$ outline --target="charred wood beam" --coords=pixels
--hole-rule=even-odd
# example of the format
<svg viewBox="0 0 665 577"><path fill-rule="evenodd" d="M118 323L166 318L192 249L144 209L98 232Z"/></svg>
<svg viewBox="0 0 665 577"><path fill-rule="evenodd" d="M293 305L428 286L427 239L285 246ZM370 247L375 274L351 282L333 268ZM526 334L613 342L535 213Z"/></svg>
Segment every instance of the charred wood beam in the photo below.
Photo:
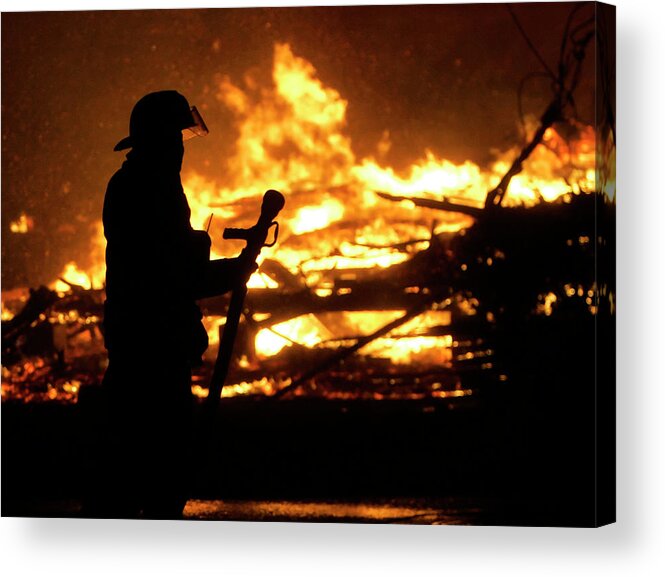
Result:
<svg viewBox="0 0 665 577"><path fill-rule="evenodd" d="M410 197L394 195L386 192L379 191L375 191L378 196L387 200L394 202L398 202L408 200L418 207L431 208L437 210L460 213L468 215L477 218L483 215L484 211L480 208L462 204L454 203L446 199L438 200L419 197Z"/></svg>
<svg viewBox="0 0 665 577"><path fill-rule="evenodd" d="M2 323L2 347L3 351L9 350L15 343L18 338L35 322L39 320L40 315L44 314L59 298L56 292L51 290L44 286L41 286L37 289L30 289L30 296L26 304L21 311L10 320Z"/></svg>
<svg viewBox="0 0 665 577"><path fill-rule="evenodd" d="M272 397L278 398L297 388L308 381L316 375L330 368L343 360L371 342L389 333L427 310L432 305L432 299L420 300L422 301L409 310L401 317L385 325L373 333L369 335L359 338L357 342L353 345L336 352L322 362L316 365L303 373L289 384L278 391Z"/></svg>
<svg viewBox="0 0 665 577"><path fill-rule="evenodd" d="M422 238L420 239L415 239L403 242L390 244L377 244L359 243L357 242L351 243L355 246L372 249L394 249L400 252L409 252L409 248L418 244L431 242L432 238Z"/></svg>
<svg viewBox="0 0 665 577"><path fill-rule="evenodd" d="M86 289L78 285L65 281L70 287L70 292L62 296L57 292L42 285L36 289L30 289L30 297L24 306L11 320L2 322L2 350L6 352L12 349L19 338L39 323L46 322L45 317L52 313L75 311L82 317L95 316L101 318L103 314L103 289Z"/></svg>
<svg viewBox="0 0 665 577"><path fill-rule="evenodd" d="M485 208L488 208L500 205L506 193L512 178L521 172L523 168L523 164L528 158L536 147L541 143L545 133L555 122L561 119L562 110L560 98L556 98L549 106L541 118L540 125L527 145L522 150L495 188L488 192L485 203Z"/></svg>
<svg viewBox="0 0 665 577"><path fill-rule="evenodd" d="M306 289L295 292L286 292L267 289L253 289L249 292L246 302L246 308L250 310L255 314L271 314L268 324L273 324L308 313L316 314L328 312L355 311L404 310L411 308L423 299L422 294L406 292L402 289L394 290L386 290L385 283L382 290L374 290L367 288L361 291L353 291L347 294L333 294L325 297L319 296ZM200 303L204 314L211 316L225 316L229 298L223 297L218 297L213 299L208 299Z"/></svg>
<svg viewBox="0 0 665 577"><path fill-rule="evenodd" d="M593 23L594 19L586 20L571 30L571 26L574 15L584 5L579 5L571 11L563 36L558 66L556 74L549 68L526 35L512 9L511 14L519 29L532 50L544 65L554 84L554 97L540 118L540 125L529 142L523 148L497 186L488 193L485 203L485 209L500 206L506 194L511 179L522 171L524 162L541 142L546 131L556 122L564 120L564 112L567 106L574 106L574 92L579 82L582 64L585 58L587 45L595 35L593 31L589 31L578 38L578 33L583 32L585 27Z"/></svg>
<svg viewBox="0 0 665 577"><path fill-rule="evenodd" d="M292 183L287 194L291 203L296 198L300 204L310 202L319 202L322 193L327 193L333 196L336 194L346 194L354 190L354 183L348 183L332 186L322 183L317 184L311 183ZM256 197L264 190L262 189L250 195L242 198L231 198L228 200L212 201L208 206L215 208L224 208L243 209L251 206L251 210L255 211Z"/></svg>
<svg viewBox="0 0 665 577"><path fill-rule="evenodd" d="M52 311L59 312L75 311L81 316L103 316L105 292L103 289L81 289L80 291L76 290L56 300L52 306Z"/></svg>
<svg viewBox="0 0 665 577"><path fill-rule="evenodd" d="M454 340L452 348L457 349L465 349L476 348L485 342L482 338L477 337L477 334L472 334L456 330L451 323L447 325L439 325L408 333L391 335L392 339L405 339L417 337L432 337L451 336ZM355 341L363 337L363 335L351 335L332 338L321 341L322 345Z"/></svg>

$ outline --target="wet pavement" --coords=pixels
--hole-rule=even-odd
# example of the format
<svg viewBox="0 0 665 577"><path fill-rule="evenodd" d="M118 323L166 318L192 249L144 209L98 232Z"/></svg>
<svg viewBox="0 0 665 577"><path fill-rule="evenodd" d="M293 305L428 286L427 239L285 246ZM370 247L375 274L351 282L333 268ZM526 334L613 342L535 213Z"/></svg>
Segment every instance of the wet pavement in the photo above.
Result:
<svg viewBox="0 0 665 577"><path fill-rule="evenodd" d="M378 502L343 502L260 500L213 500L193 499L187 502L183 515L183 520L196 521L293 522L414 524L441 525L475 525L481 514L481 509L470 504L454 500L429 504L424 500L403 499ZM3 511L3 516L62 518L81 518L82 501L75 499L50 500L31 500L27 502L15 503L12 511Z"/></svg>
<svg viewBox="0 0 665 577"><path fill-rule="evenodd" d="M442 524L461 525L472 524L480 511L472 507L448 506L429 506L424 502L410 500L367 503L339 502L248 501L200 500L190 500L185 508L184 517L190 520L247 521L331 522L340 523L386 523L409 524Z"/></svg>

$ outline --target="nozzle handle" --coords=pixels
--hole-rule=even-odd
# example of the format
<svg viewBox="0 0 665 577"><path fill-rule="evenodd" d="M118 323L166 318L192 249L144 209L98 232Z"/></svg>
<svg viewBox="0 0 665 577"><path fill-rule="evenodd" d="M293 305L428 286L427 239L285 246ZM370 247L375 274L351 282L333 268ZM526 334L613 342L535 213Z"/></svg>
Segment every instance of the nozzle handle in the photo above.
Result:
<svg viewBox="0 0 665 577"><path fill-rule="evenodd" d="M266 246L265 242L270 228L278 225L274 220L284 206L286 200L280 191L269 189L263 196L263 201L261 204L261 213L255 225L249 228L225 228L222 237L228 240L231 239L243 240L248 244L255 244L259 247ZM276 227L274 241L270 246L276 242L278 229Z"/></svg>
<svg viewBox="0 0 665 577"><path fill-rule="evenodd" d="M285 205L285 197L278 191L271 189L264 194L262 203L260 216L256 224L249 228L235 228L231 227L223 229L223 239L237 239L249 242L262 237L261 246L264 243L269 229L273 224L275 218Z"/></svg>

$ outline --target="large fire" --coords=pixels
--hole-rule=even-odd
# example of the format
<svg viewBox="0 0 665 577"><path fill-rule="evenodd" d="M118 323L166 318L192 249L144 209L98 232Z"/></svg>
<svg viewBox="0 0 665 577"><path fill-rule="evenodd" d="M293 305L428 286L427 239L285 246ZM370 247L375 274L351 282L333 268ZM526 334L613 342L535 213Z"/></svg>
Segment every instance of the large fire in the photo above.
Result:
<svg viewBox="0 0 665 577"><path fill-rule="evenodd" d="M234 154L221 181L210 181L194 171L183 173L183 183L192 211L192 225L200 230L210 226L214 258L235 256L243 246L237 241L222 241L222 231L225 226L244 227L254 223L263 192L268 188L280 189L288 200L280 219L280 238L277 247L263 250L261 261L275 261L318 296L332 295L331 270L340 275L370 268L388 268L405 261L427 246L432 234L460 231L473 223L471 216L415 207L409 197L453 200L457 203L481 208L487 195L507 170L518 149L501 152L488 169L468 161L458 165L427 150L407 171L399 172L377 160L390 146L389 133L377 145L377 157L356 158L350 137L345 133L347 102L338 91L321 83L313 65L295 54L287 43L275 45L271 83L248 74L240 86L223 77L218 84L216 98L235 115L238 136ZM503 204L529 205L594 188L594 133L590 127L579 126L565 138L550 128L522 171L512 181ZM403 314L403 310L351 311L322 315L305 313L260 329L254 338L258 360L270 359L290 346L334 347L351 337L370 333ZM430 310L362 348L358 354L387 360L395 365L419 362L447 365L453 356L453 336L426 330L450 324L450 312ZM70 262L50 288L66 293L74 285L89 289L104 287L104 240L101 222L92 241L94 266L84 270ZM250 288L279 291L280 281L261 267L250 279ZM253 383L236 383L225 391L226 395L271 390L276 386L263 378ZM218 340L217 331L224 318L207 318L213 350ZM407 198L403 202L387 202L376 195L378 190ZM27 217L15 226L22 231L27 227ZM206 394L198 384L193 388L198 395ZM551 298L543 307L551 307Z"/></svg>

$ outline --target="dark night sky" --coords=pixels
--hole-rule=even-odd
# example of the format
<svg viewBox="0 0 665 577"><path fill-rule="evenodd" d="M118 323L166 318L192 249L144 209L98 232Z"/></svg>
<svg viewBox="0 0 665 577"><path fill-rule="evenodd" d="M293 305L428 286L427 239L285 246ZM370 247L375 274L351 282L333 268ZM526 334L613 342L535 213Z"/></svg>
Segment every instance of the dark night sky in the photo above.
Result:
<svg viewBox="0 0 665 577"><path fill-rule="evenodd" d="M347 128L357 158L371 154L385 129L390 130L393 148L385 161L398 169L423 156L425 148L454 161L489 162L491 148L505 149L517 143L517 84L527 73L540 69L503 5L422 6L26 13L2 13L2 287L33 286L53 280L66 261L76 260L85 266L90 228L99 220L106 182L125 157L111 149L126 134L129 113L136 100L153 89L176 88L202 109L212 134L187 150L186 166L222 183L222 161L233 149L235 137L231 113L215 98L216 84L223 74L238 83L249 69L269 81L275 42L289 42L295 54L313 63L323 83L337 90L348 101ZM555 67L563 27L572 4L515 4L515 11L546 60ZM525 92L525 111L539 115L550 98L546 80L534 80ZM592 54L577 96L580 120L592 123ZM10 234L9 223L23 211L35 218L35 229L28 235Z"/></svg>

